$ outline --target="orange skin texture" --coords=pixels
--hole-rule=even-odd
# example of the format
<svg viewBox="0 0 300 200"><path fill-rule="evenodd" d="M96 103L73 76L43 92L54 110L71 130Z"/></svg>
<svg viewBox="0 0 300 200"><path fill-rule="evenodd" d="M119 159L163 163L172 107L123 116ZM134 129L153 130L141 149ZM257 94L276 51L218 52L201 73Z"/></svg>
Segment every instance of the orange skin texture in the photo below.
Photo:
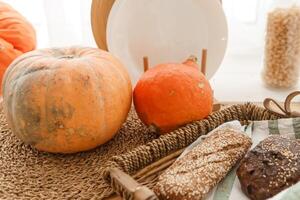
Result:
<svg viewBox="0 0 300 200"><path fill-rule="evenodd" d="M19 13L7 4L0 1L0 80L2 84L2 78L4 74L6 69L12 61L22 54L29 51L34 50L36 46L36 36L35 31L31 24Z"/></svg>
<svg viewBox="0 0 300 200"><path fill-rule="evenodd" d="M126 118L131 106L132 94L132 90L129 76L123 65L114 57L109 53L98 49L78 47L74 48L37 50L24 54L15 60L10 66L4 76L3 87L4 111L7 117L8 123L13 132L23 141L42 151L58 153L71 153L88 150L96 147L110 140L117 132Z"/></svg>
<svg viewBox="0 0 300 200"><path fill-rule="evenodd" d="M197 65L192 61L188 60L182 64L168 63L170 64L162 64L154 67L145 72L135 87L133 95L134 104L139 117L143 123L149 126L153 125L158 128L160 133L167 133L183 125L193 121L200 120L208 116L212 112L213 102L213 92L208 81L202 73L197 69Z"/></svg>

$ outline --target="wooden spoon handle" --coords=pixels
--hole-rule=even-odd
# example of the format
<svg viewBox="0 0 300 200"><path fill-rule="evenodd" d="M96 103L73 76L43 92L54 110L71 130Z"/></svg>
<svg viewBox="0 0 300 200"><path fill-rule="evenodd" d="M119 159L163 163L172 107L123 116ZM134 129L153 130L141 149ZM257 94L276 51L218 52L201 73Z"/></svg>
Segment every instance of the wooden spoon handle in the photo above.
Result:
<svg viewBox="0 0 300 200"><path fill-rule="evenodd" d="M110 168L109 171L111 180L111 184L112 184L114 188L118 188L123 191L120 195L125 198L126 195L126 199L135 200L158 200L157 196L148 188L146 186L142 186L131 177L117 168ZM121 192L120 190L117 191Z"/></svg>

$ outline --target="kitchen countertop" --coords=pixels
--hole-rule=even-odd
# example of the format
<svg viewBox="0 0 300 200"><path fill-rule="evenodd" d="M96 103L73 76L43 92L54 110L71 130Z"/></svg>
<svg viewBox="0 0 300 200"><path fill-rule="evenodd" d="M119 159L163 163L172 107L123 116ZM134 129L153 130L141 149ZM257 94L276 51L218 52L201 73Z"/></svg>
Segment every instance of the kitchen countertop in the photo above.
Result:
<svg viewBox="0 0 300 200"><path fill-rule="evenodd" d="M223 102L262 102L267 97L275 99L281 102L283 102L288 94L296 90L300 90L300 83L293 88L285 89L274 89L266 87L263 82L261 78L262 67L262 58L258 55L252 54L254 55L226 55L222 64L218 71L210 81L214 90L215 97L218 101ZM296 97L295 102L300 102L300 97Z"/></svg>

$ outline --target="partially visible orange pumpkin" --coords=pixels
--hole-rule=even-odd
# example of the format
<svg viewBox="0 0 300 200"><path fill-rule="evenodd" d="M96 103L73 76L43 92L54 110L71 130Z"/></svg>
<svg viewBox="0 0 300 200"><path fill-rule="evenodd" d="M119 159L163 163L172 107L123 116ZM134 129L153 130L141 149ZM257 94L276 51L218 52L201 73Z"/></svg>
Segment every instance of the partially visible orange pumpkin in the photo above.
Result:
<svg viewBox="0 0 300 200"><path fill-rule="evenodd" d="M139 117L146 125L155 127L161 133L165 133L173 130L185 124L196 120L200 120L208 116L212 112L213 104L213 92L208 81L200 71L197 65L193 59L189 59L182 64L171 63L158 65L150 69L144 73L138 82L134 90L133 97L135 107Z"/></svg>
<svg viewBox="0 0 300 200"><path fill-rule="evenodd" d="M48 49L38 50L27 53L17 58L6 71L3 82L3 88L4 110L7 117L8 123L14 133L23 141L43 151L65 153L70 153L88 150L98 146L110 140L117 132L125 120L131 106L132 93L130 80L127 72L121 62L109 53L98 49L74 47L76 48Z"/></svg>
<svg viewBox="0 0 300 200"><path fill-rule="evenodd" d="M35 32L31 24L19 13L7 4L0 1L0 82L6 69L12 61L23 53L30 51L34 49L36 45L36 37Z"/></svg>

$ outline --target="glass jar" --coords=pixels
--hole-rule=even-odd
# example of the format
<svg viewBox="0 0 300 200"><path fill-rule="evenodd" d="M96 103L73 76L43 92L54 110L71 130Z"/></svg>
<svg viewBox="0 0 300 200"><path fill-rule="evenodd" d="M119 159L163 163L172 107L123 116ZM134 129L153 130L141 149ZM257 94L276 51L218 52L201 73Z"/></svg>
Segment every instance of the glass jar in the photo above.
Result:
<svg viewBox="0 0 300 200"><path fill-rule="evenodd" d="M273 4L268 14L266 30L265 47L264 63L263 78L264 82L269 86L280 88L287 88L295 86L297 84L299 75L300 63L300 8L298 1L284 0L276 0Z"/></svg>

